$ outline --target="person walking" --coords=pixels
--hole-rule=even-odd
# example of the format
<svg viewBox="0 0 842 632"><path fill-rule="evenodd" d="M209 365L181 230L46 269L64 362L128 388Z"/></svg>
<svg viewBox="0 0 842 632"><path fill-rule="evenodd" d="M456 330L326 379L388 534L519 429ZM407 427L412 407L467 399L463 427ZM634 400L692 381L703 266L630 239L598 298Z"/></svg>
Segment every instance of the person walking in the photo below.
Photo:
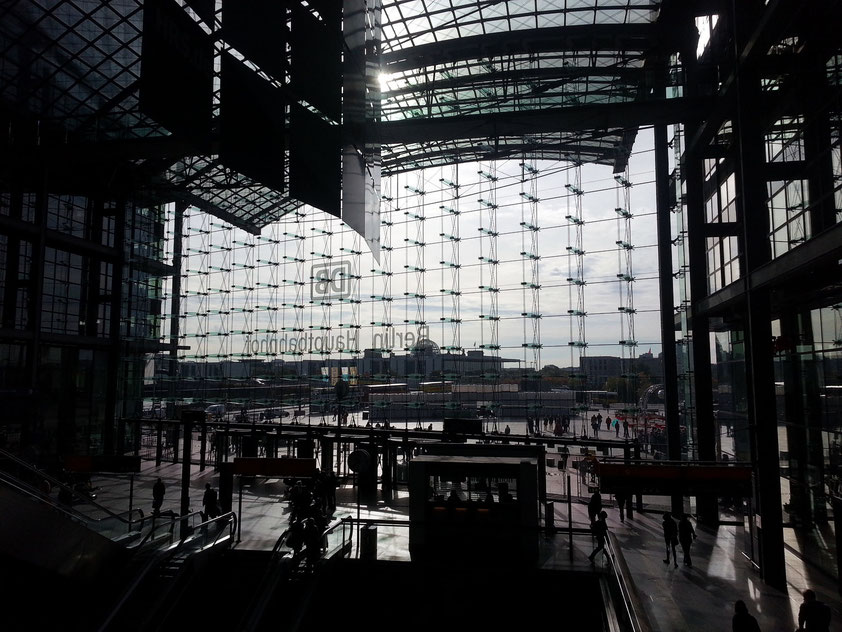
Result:
<svg viewBox="0 0 842 632"><path fill-rule="evenodd" d="M624 418L623 423L624 438L629 438L629 425L628 421Z"/></svg>
<svg viewBox="0 0 842 632"><path fill-rule="evenodd" d="M620 427L619 420L615 418L612 423L615 430L615 438L619 438Z"/></svg>
<svg viewBox="0 0 842 632"><path fill-rule="evenodd" d="M607 512L603 510L598 513L597 520L592 523L591 528L593 534L597 541L597 545L589 556L589 560L593 565L595 556L601 551L605 551L605 545L607 541L607 537L608 529L606 520L607 518Z"/></svg>
<svg viewBox="0 0 842 632"><path fill-rule="evenodd" d="M803 601L800 607L798 617L798 628L797 632L829 632L830 627L831 613L830 607L818 600L814 591L809 588L802 593Z"/></svg>
<svg viewBox="0 0 842 632"><path fill-rule="evenodd" d="M563 445L559 452L560 452L561 468L566 471L569 455L569 450L566 445Z"/></svg>
<svg viewBox="0 0 842 632"><path fill-rule="evenodd" d="M677 561L676 547L678 543L678 529L676 524L672 517L670 512L663 513L663 533L666 549L666 557L663 561L668 565L670 561L670 551L672 554L672 558L674 562L674 567L678 568Z"/></svg>
<svg viewBox="0 0 842 632"><path fill-rule="evenodd" d="M203 497L204 513L203 520L215 518L219 515L218 500L217 492L211 487L210 483L206 483Z"/></svg>
<svg viewBox="0 0 842 632"><path fill-rule="evenodd" d="M741 600L737 600L734 605L734 614L732 618L732 632L761 632L756 618L749 613L745 602Z"/></svg>
<svg viewBox="0 0 842 632"><path fill-rule="evenodd" d="M624 523L625 515L625 511L628 498L626 492L617 492L615 495L621 523Z"/></svg>
<svg viewBox="0 0 842 632"><path fill-rule="evenodd" d="M156 514L160 512L165 494L165 485L160 477L158 477L156 482L153 486L153 513Z"/></svg>
<svg viewBox="0 0 842 632"><path fill-rule="evenodd" d="M693 526L689 519L689 515L685 513L681 518L678 525L678 536L683 552L683 561L684 565L692 567L692 563L690 555L690 548L692 543L696 538L696 534Z"/></svg>
<svg viewBox="0 0 842 632"><path fill-rule="evenodd" d="M598 491L593 493L591 498L588 504L588 513L590 522L594 523L597 518L602 510L603 509L602 500L600 493Z"/></svg>

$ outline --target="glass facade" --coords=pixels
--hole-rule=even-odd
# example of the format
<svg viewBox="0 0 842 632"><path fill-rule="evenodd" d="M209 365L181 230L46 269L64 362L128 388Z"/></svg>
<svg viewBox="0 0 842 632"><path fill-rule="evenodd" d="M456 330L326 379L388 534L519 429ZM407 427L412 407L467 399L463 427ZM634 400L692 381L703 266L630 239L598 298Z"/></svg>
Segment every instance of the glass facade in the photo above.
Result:
<svg viewBox="0 0 842 632"><path fill-rule="evenodd" d="M33 458L49 460L58 454L101 454L113 443L117 416L141 409L143 368L148 355L160 349L160 313L162 277L172 273L162 260L163 219L159 208L145 209L126 203L83 196L18 191L4 193L0 214L13 222L0 225L0 310L3 322L3 339L0 348L0 380L8 407L2 435L7 446L27 449ZM117 242L117 226L130 226L134 231L129 239ZM118 312L117 323L111 316Z"/></svg>
<svg viewBox="0 0 842 632"><path fill-rule="evenodd" d="M247 45L263 25L250 25L238 37L218 3L165 2L170 25L207 52L196 93L173 99L185 86L155 75L150 48L177 68L192 62L156 39L140 2L13 2L0 7L0 143L4 152L0 182L0 381L7 407L2 440L37 454L119 452L118 418L143 415L145 397L175 404L174 383L189 373L199 384L183 402L245 393L263 374L331 381L368 347L372 381L389 385L396 376L383 354L415 352L407 336L423 326L437 332L442 352L495 358L477 374L497 392L508 359L526 383L556 353L560 358L545 383L586 391L580 362L594 346L619 347L625 361L646 340L644 324L657 318L658 293L673 287L675 319L663 319L649 339L676 351L675 382L663 385L677 416L667 421L669 458L750 462L758 481L747 515L753 536L763 541L761 566L782 577L784 539L835 573L834 525L839 517L839 430L842 180L842 59L837 34L823 30L837 10L816 2L809 19L787 20L792 3L735 3L720 15L697 15L693 2L478 3L474 0L384 0L362 64L379 68L380 118L375 122L384 176L380 261L373 261L342 219L315 214L288 186L294 175L288 143L293 108L319 112L338 136L342 114L319 109L320 88L291 79L300 43L284 41L281 67ZM230 134L240 123L251 123L251 99L226 120L225 67L262 87L275 117L264 120L273 168L270 179L237 163L237 146L220 147L219 131L251 140L261 134ZM654 182L668 184L656 211L627 202L629 168L640 129L673 127L668 169L634 183L636 196ZM672 256L661 261L630 253L657 246L630 221L668 213ZM592 207L582 164L612 167L611 200ZM328 176L314 159L312 180L338 188L339 151ZM590 228L616 224L616 240L588 242ZM410 355L401 378L418 381L422 363ZM699 515L716 521L726 514L700 498ZM299 3L299 16L327 21L311 3ZM537 189L539 167L558 181ZM293 20L284 12L275 26L285 33ZM338 80L327 99L336 105L343 88ZM640 375L624 374L625 384L641 384ZM278 352L280 337L297 341ZM173 204L184 212L176 230Z"/></svg>

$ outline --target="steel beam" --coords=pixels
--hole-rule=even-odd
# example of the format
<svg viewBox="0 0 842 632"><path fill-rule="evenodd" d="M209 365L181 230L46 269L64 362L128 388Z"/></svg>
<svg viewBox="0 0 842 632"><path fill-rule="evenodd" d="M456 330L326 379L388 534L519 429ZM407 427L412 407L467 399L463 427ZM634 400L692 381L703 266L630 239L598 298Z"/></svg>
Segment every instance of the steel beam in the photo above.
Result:
<svg viewBox="0 0 842 632"><path fill-rule="evenodd" d="M600 24L576 26L565 26L493 33L468 37L464 37L387 52L382 55L384 71L391 73L440 64L505 55L563 51L630 51L641 52L665 45L668 51L679 45L670 31L654 23L643 24Z"/></svg>
<svg viewBox="0 0 842 632"><path fill-rule="evenodd" d="M379 134L383 144L432 142L444 139L492 138L510 136L521 137L528 134L555 132L580 132L595 129L625 129L651 125L681 123L702 120L709 108L710 99L681 97L673 99L589 105L540 111L514 112L469 116L459 116L436 119L419 118L407 120L383 122L379 124Z"/></svg>

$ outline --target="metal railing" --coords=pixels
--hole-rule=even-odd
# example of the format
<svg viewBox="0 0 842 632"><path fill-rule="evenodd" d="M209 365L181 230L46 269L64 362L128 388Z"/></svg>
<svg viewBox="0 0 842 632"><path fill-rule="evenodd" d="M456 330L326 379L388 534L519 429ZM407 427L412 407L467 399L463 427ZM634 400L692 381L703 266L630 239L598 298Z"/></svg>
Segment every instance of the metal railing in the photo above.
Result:
<svg viewBox="0 0 842 632"><path fill-rule="evenodd" d="M0 449L0 463L4 460L16 466L6 469L4 480L14 479L19 489L28 495L63 510L65 514L73 516L77 521L85 523L89 528L109 538L130 532L144 522L144 512L138 508L119 513L95 501L90 495L78 491L73 486L61 481L29 462L4 449ZM39 482L46 481L52 489L58 489L67 498L68 502L62 502L25 480L21 475L21 470ZM87 506L102 514L98 517L87 515L77 509L79 505ZM8 471L8 469L16 469L17 473ZM1 474L5 468L0 467Z"/></svg>
<svg viewBox="0 0 842 632"><path fill-rule="evenodd" d="M260 588L246 610L246 614L238 629L244 632L254 630L258 627L267 606L275 594L278 584L286 577L300 564L300 558L296 557L293 551L287 548L291 529L286 529L276 542L272 550L272 554L263 578L259 584ZM330 559L338 555L342 555L350 551L351 547L352 528L349 516L332 521L324 530L321 537L321 559Z"/></svg>
<svg viewBox="0 0 842 632"><path fill-rule="evenodd" d="M169 533L171 543L176 525L188 521L185 535L173 546L168 547L150 557L117 601L98 629L98 632L105 632L138 590L150 573L178 555L191 554L221 544L221 539L225 532L225 526L228 526L228 534L225 540L229 545L232 540L236 529L237 517L234 512L228 512L216 518L201 521L201 512L197 511L183 516L163 516L159 514L152 518L153 526L137 547L142 548L154 535L160 527ZM208 528L212 525L219 527L213 535ZM157 523L163 518L167 518L163 522Z"/></svg>
<svg viewBox="0 0 842 632"><path fill-rule="evenodd" d="M117 540L128 534L132 533L135 528L141 533L144 525L144 512L139 508L98 518L94 518L74 510L72 506L59 502L40 490L14 476L0 470L0 482L21 494L61 514L67 518L103 536L113 540Z"/></svg>
<svg viewBox="0 0 842 632"><path fill-rule="evenodd" d="M630 632L652 632L652 627L646 614L633 582L631 580L631 574L615 536L610 531L606 548L611 562L611 570L621 598L621 603L626 619L631 627Z"/></svg>

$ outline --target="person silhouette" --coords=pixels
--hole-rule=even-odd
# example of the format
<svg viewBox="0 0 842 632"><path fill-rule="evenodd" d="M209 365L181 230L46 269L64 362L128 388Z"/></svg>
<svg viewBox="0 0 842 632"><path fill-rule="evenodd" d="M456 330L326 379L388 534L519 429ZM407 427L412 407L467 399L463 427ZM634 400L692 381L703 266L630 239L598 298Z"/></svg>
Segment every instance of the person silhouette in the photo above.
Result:
<svg viewBox="0 0 842 632"><path fill-rule="evenodd" d="M689 519L689 515L685 513L682 516L678 524L678 538L683 551L683 563L687 566L692 566L692 563L690 555L690 548L692 543L696 538L696 534L693 526Z"/></svg>
<svg viewBox="0 0 842 632"><path fill-rule="evenodd" d="M589 556L589 560L592 564L596 555L601 551L605 551L605 545L607 541L607 535L608 531L606 519L607 519L607 512L603 510L600 511L596 520L592 523L591 528L593 534L597 541L597 545Z"/></svg>
<svg viewBox="0 0 842 632"><path fill-rule="evenodd" d="M588 513L591 524L596 520L598 516L602 509L602 499L600 494L598 491L593 493L591 498L588 503Z"/></svg>
<svg viewBox="0 0 842 632"><path fill-rule="evenodd" d="M205 490L203 497L203 504L205 509L203 519L205 520L215 518L219 515L218 500L217 492L211 487L210 483L206 483Z"/></svg>
<svg viewBox="0 0 842 632"><path fill-rule="evenodd" d="M831 618L831 610L826 604L818 600L814 591L810 589L802 591L803 601L799 609L798 618L798 628L797 632L828 632Z"/></svg>
<svg viewBox="0 0 842 632"><path fill-rule="evenodd" d="M500 503L507 503L514 502L514 496L510 493L508 483L500 482L498 485L498 495Z"/></svg>
<svg viewBox="0 0 842 632"><path fill-rule="evenodd" d="M678 529L676 524L672 517L670 512L663 513L663 533L666 549L666 557L663 561L668 565L670 561L670 552L671 552L675 567L678 568L677 561L676 546L678 543Z"/></svg>
<svg viewBox="0 0 842 632"><path fill-rule="evenodd" d="M628 497L625 491L618 491L615 495L621 523L625 521L625 515L626 505L628 501Z"/></svg>
<svg viewBox="0 0 842 632"><path fill-rule="evenodd" d="M159 476L156 482L153 486L153 513L159 513L161 509L165 493L165 486L161 478Z"/></svg>
<svg viewBox="0 0 842 632"><path fill-rule="evenodd" d="M761 632L756 618L749 613L745 602L741 600L737 600L734 605L734 614L732 618L732 632Z"/></svg>

